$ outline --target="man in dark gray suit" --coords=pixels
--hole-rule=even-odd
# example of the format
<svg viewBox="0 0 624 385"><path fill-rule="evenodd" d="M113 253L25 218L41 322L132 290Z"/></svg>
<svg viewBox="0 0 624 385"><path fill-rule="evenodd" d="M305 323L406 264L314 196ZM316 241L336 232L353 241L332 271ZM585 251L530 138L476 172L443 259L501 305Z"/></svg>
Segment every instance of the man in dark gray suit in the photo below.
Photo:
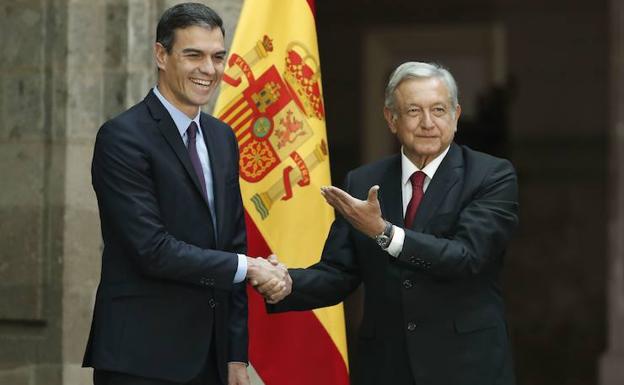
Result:
<svg viewBox="0 0 624 385"><path fill-rule="evenodd" d="M398 67L391 76L386 91L384 114L389 127L402 145L401 153L355 169L347 175L343 191L335 187L322 187L323 196L340 214L332 225L320 262L306 269L289 269L294 284L292 294L276 305L268 306L274 312L310 309L339 303L362 282L365 290L364 314L359 334L357 350L359 364L352 376L356 385L510 385L514 383L513 367L499 279L506 247L518 222L518 198L516 173L510 162L455 144L453 140L461 112L455 80L447 70L434 64L409 62Z"/></svg>

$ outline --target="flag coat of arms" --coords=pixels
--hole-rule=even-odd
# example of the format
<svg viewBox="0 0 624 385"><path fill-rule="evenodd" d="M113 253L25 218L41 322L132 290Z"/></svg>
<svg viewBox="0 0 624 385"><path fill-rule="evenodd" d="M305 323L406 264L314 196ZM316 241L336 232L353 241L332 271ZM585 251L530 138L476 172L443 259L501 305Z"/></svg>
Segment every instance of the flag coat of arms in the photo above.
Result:
<svg viewBox="0 0 624 385"><path fill-rule="evenodd" d="M237 138L240 152L240 185L246 213L248 240L248 254L252 256L266 256L273 252L288 267L306 267L318 261L334 215L330 206L325 203L320 193L320 186L331 184L320 68L315 25L313 0L245 0L236 30L215 111L216 116L231 126ZM302 312L267 315L262 298L250 288L249 298L250 362L265 385L348 384L347 353L342 305Z"/></svg>

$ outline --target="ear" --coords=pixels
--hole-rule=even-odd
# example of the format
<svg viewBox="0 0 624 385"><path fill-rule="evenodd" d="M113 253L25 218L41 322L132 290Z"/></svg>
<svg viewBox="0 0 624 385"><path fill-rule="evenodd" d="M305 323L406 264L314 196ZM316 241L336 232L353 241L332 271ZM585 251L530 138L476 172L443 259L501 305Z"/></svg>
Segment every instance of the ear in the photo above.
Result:
<svg viewBox="0 0 624 385"><path fill-rule="evenodd" d="M457 131L457 124L461 114L461 107L458 103L455 109L455 131Z"/></svg>
<svg viewBox="0 0 624 385"><path fill-rule="evenodd" d="M385 119L391 132L395 135L397 131L393 111L389 108L388 107L384 107L384 111L383 109Z"/></svg>
<svg viewBox="0 0 624 385"><path fill-rule="evenodd" d="M154 45L154 56L156 63L157 66L159 70L165 70L169 54L168 53L166 49L161 43L157 42Z"/></svg>

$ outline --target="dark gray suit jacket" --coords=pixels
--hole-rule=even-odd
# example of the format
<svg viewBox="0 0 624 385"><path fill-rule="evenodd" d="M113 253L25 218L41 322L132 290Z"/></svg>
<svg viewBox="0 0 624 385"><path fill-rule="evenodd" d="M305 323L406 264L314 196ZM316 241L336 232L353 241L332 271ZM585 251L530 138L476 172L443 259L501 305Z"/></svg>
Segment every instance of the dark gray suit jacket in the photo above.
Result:
<svg viewBox="0 0 624 385"><path fill-rule="evenodd" d="M353 372L354 384L433 385L509 385L515 383L499 280L505 249L518 221L518 205L517 178L510 162L452 144L423 197L412 228L407 229L403 249L398 258L392 257L375 244L374 240L357 231L343 218L338 217L332 226L320 262L306 269L291 269L293 293L278 305L269 307L271 311L301 310L327 306L340 302L363 281L365 291L364 312L357 346L358 366ZM395 225L403 226L400 155L397 155L353 170L347 175L345 190L359 199L365 199L371 186L380 184L379 197L383 216Z"/></svg>

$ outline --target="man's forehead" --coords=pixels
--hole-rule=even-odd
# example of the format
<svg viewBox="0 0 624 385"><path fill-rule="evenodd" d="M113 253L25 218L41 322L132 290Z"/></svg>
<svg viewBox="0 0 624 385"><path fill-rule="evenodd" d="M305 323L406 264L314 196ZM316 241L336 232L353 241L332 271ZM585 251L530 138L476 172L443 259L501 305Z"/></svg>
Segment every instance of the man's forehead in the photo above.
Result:
<svg viewBox="0 0 624 385"><path fill-rule="evenodd" d="M441 79L437 77L406 77L397 85L396 89L405 88L415 88L413 87L422 88L433 88L442 89L446 92L448 92L448 88L445 82Z"/></svg>
<svg viewBox="0 0 624 385"><path fill-rule="evenodd" d="M402 81L396 89L395 94L404 101L407 102L411 99L423 97L434 98L439 98L442 102L447 102L450 95L448 88L444 82L436 78L409 78Z"/></svg>
<svg viewBox="0 0 624 385"><path fill-rule="evenodd" d="M199 45L207 44L214 45L220 45L222 48L224 44L224 37L219 27L211 27L207 25L196 25L194 26L190 26L183 28L178 28L174 30L173 39L173 44L174 48L177 44L186 45L192 44ZM177 47L181 49L186 47Z"/></svg>

